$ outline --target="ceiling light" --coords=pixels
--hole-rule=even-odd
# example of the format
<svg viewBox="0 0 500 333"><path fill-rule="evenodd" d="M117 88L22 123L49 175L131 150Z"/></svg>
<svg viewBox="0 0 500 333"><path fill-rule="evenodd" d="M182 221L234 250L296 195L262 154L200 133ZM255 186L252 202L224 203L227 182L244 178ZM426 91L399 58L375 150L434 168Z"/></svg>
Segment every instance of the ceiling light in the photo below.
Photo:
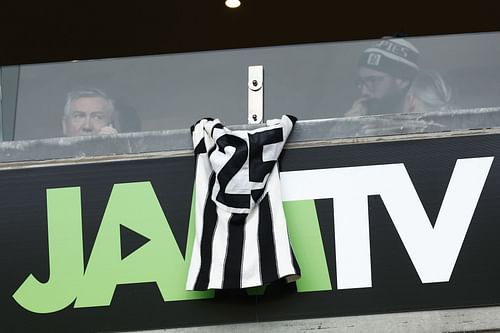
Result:
<svg viewBox="0 0 500 333"><path fill-rule="evenodd" d="M226 6L230 8L236 8L240 6L241 2L238 0L226 0L225 3Z"/></svg>

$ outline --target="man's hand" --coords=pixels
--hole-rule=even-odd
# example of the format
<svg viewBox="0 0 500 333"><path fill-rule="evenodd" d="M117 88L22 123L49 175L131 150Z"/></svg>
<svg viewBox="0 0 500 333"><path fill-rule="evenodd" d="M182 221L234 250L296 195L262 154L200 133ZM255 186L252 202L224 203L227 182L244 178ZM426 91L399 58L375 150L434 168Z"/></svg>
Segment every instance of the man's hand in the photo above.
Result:
<svg viewBox="0 0 500 333"><path fill-rule="evenodd" d="M344 115L345 117L349 117L362 116L367 115L368 111L367 112L366 104L367 98L360 98L354 102L350 110L347 111Z"/></svg>
<svg viewBox="0 0 500 333"><path fill-rule="evenodd" d="M108 126L103 127L99 130L98 134L102 135L117 134L118 132L112 125L108 125Z"/></svg>

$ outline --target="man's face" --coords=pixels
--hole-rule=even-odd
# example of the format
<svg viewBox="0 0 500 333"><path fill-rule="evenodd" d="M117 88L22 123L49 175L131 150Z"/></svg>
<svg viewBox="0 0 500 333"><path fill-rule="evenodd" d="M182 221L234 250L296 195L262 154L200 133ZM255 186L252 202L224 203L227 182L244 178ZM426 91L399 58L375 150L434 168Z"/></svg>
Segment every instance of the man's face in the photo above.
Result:
<svg viewBox="0 0 500 333"><path fill-rule="evenodd" d="M106 100L100 97L82 97L72 101L70 105L69 112L63 119L63 131L65 136L82 136L99 134L102 128L108 126L111 122L111 112L106 110L107 106Z"/></svg>
<svg viewBox="0 0 500 333"><path fill-rule="evenodd" d="M395 107L402 106L403 99L409 82L394 77L388 74L379 71L364 67L360 67L359 70L358 86L361 91L362 98L368 109L372 109L370 113L375 114L384 113L401 112L401 110L397 111L392 110Z"/></svg>
<svg viewBox="0 0 500 333"><path fill-rule="evenodd" d="M371 98L382 99L386 96L391 94L399 90L398 86L395 78L385 73L375 70L369 68L361 67L359 70L358 86L361 90L362 97L367 98Z"/></svg>

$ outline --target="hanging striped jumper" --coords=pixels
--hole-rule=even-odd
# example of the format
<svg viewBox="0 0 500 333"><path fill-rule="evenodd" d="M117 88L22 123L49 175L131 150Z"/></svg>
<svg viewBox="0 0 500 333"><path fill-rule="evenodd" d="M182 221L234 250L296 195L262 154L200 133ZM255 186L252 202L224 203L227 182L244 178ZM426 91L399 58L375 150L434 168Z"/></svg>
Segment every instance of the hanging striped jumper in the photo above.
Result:
<svg viewBox="0 0 500 333"><path fill-rule="evenodd" d="M252 130L231 130L222 125L218 119L202 119L191 127L196 160L195 201L196 232L187 281L186 290L195 290L245 288L263 285L284 277L291 282L301 275L290 245L282 203L277 159L296 121L295 117L285 115L280 119L267 121L266 126Z"/></svg>

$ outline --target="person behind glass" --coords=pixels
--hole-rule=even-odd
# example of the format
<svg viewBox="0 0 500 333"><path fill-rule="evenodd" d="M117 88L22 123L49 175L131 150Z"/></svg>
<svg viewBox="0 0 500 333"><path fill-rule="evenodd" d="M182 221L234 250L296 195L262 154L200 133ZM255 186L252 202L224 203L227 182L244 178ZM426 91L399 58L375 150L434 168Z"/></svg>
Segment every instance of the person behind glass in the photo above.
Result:
<svg viewBox="0 0 500 333"><path fill-rule="evenodd" d="M64 110L64 114L62 124L64 136L70 137L77 136L99 135L106 134L113 134L118 133L117 129L113 126L113 120L115 116L115 110L113 100L108 97L105 93L98 89L93 88L85 89L75 90L68 93Z"/></svg>
<svg viewBox="0 0 500 333"><path fill-rule="evenodd" d="M345 116L357 116L394 113L402 113L406 94L419 69L418 64L419 52L415 46L403 38L393 38L379 40L373 45L364 50L358 61L358 74L357 87L360 89L361 97L354 102L350 110L345 113Z"/></svg>
<svg viewBox="0 0 500 333"><path fill-rule="evenodd" d="M439 73L435 72L420 72L412 83L407 94L405 102L405 113L411 113L416 112L418 113L448 111L450 110L451 90Z"/></svg>

